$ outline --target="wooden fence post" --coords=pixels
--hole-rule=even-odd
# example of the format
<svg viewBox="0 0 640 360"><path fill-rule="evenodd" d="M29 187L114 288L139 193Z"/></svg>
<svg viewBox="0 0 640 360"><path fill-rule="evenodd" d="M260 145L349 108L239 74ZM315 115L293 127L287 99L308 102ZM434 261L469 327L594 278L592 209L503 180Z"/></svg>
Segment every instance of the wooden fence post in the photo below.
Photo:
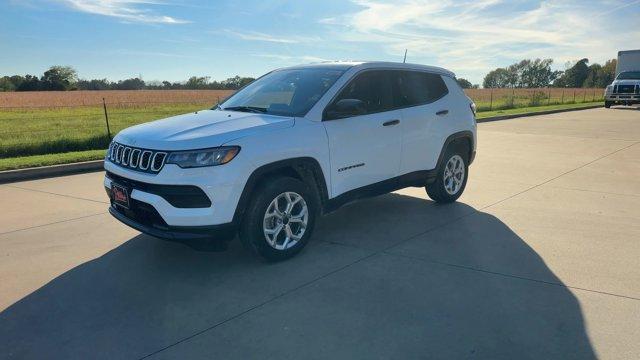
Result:
<svg viewBox="0 0 640 360"><path fill-rule="evenodd" d="M107 130L107 132L109 140L110 141L112 140L109 123L108 115L105 98L103 98L103 106L105 118Z"/></svg>
<svg viewBox="0 0 640 360"><path fill-rule="evenodd" d="M490 107L489 111L492 111L493 95L493 88L491 88L490 95Z"/></svg>

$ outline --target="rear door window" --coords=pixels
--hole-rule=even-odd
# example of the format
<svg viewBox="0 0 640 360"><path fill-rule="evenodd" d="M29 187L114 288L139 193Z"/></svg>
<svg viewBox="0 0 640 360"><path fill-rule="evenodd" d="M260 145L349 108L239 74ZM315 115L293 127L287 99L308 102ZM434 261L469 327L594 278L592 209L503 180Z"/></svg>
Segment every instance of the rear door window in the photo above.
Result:
<svg viewBox="0 0 640 360"><path fill-rule="evenodd" d="M396 71L395 87L396 87L394 102L396 107L407 107L430 103L435 101L441 98L447 94L448 90L444 81L440 75L431 73L414 71Z"/></svg>

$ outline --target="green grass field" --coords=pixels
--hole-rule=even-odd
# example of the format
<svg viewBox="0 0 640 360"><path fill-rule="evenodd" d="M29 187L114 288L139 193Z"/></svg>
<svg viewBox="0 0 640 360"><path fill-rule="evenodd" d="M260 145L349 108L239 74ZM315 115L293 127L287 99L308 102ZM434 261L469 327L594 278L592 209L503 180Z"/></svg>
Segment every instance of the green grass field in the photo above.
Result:
<svg viewBox="0 0 640 360"><path fill-rule="evenodd" d="M85 107L32 109L0 109L0 159L22 156L39 155L76 151L104 149L108 146L109 141L103 107L99 106ZM131 106L108 109L109 123L112 136L125 127L175 115L187 113L192 111L210 108L210 105L196 104L164 104L160 105Z"/></svg>
<svg viewBox="0 0 640 360"><path fill-rule="evenodd" d="M0 109L0 171L14 169L102 159L109 142L106 127L103 107L86 107L33 109ZM108 109L110 127L112 135L129 126L171 116L208 108L211 105L197 104L162 104L158 105L130 106ZM512 109L488 111L479 111L478 119L494 116L525 113L548 110L584 107L602 103L600 102L589 102L585 103L529 107L520 107ZM489 109L485 106L480 106L480 110Z"/></svg>

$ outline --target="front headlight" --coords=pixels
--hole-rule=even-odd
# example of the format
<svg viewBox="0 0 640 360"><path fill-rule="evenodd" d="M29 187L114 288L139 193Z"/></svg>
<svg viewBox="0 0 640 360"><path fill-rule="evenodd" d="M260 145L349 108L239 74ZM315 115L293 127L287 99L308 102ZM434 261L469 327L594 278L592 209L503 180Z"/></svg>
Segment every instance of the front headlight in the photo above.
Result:
<svg viewBox="0 0 640 360"><path fill-rule="evenodd" d="M215 148L198 150L175 152L170 153L167 158L166 163L175 164L183 168L188 168L212 166L220 165L230 162L239 152L241 147L233 146L228 147L219 147Z"/></svg>

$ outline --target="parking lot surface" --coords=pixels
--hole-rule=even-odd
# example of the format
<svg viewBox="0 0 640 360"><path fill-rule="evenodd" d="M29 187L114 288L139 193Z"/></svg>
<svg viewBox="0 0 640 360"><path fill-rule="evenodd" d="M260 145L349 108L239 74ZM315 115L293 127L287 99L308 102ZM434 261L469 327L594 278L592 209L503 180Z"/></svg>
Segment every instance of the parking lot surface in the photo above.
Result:
<svg viewBox="0 0 640 360"><path fill-rule="evenodd" d="M465 193L458 203L441 206L429 201L423 188L411 188L349 205L321 219L311 243L297 258L271 265L249 255L236 240L227 252L197 252L183 245L161 241L123 226L108 214L101 172L0 185L0 358L122 359L247 359L258 358L303 359L346 358L350 359L423 358L479 359L640 359L640 109L617 108L588 110L479 124L479 148Z"/></svg>

